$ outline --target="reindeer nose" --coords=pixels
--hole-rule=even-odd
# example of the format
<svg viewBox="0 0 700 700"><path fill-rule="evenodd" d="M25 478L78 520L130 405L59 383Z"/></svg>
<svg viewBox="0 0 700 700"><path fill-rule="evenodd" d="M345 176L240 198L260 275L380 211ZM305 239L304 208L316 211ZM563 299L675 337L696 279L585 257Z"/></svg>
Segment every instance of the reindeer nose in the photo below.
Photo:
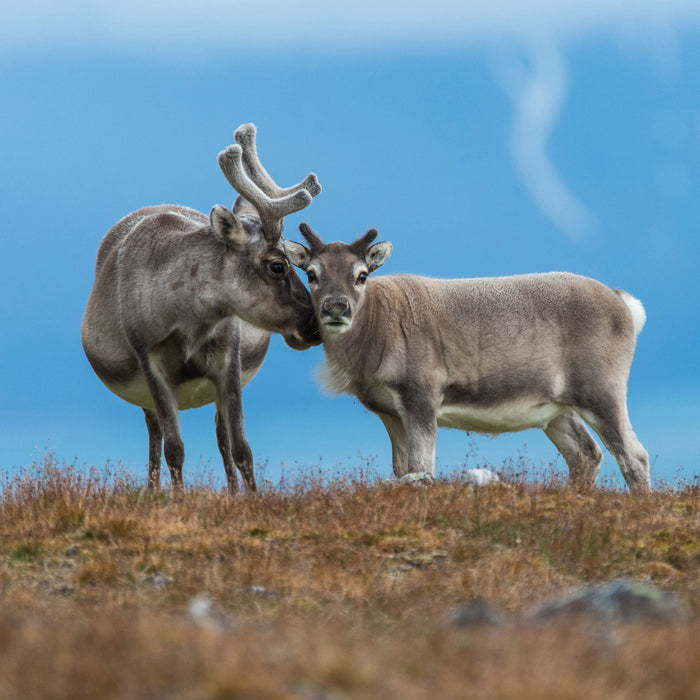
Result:
<svg viewBox="0 0 700 700"><path fill-rule="evenodd" d="M346 318L351 315L350 303L346 299L338 298L331 298L323 301L321 308L321 315L325 317L341 318L345 317Z"/></svg>

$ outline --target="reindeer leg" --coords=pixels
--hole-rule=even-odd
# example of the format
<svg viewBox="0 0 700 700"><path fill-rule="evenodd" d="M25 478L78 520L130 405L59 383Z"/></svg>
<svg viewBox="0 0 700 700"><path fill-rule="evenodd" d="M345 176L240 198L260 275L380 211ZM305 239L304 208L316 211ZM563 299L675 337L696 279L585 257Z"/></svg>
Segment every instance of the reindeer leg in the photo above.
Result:
<svg viewBox="0 0 700 700"><path fill-rule="evenodd" d="M408 437L402 421L399 417L383 413L377 414L382 421L390 438L392 449L392 466L395 477L399 478L408 473Z"/></svg>
<svg viewBox="0 0 700 700"><path fill-rule="evenodd" d="M225 346L227 350L225 357L219 357L210 376L217 388L217 436L227 476L229 492L233 494L238 492L238 485L234 465L241 472L247 491L252 492L257 490L254 474L253 456L245 435L242 404L242 386L240 364L240 324L227 334Z"/></svg>
<svg viewBox="0 0 700 700"><path fill-rule="evenodd" d="M142 370L155 404L155 412L160 429L162 433L165 458L171 474L171 482L173 490L181 492L183 488L182 472L185 454L180 432L177 398L174 390L151 361L149 357L139 358Z"/></svg>
<svg viewBox="0 0 700 700"><path fill-rule="evenodd" d="M253 492L257 490L254 474L253 459L252 452L245 435L241 399L240 382L239 378L237 390L229 385L226 395L217 402L217 435L220 439L219 445L221 450L221 438L225 433L228 440L228 444L222 454L227 475L229 492L235 494L238 490L238 484L233 464L237 467L241 474L248 492Z"/></svg>
<svg viewBox="0 0 700 700"><path fill-rule="evenodd" d="M570 410L554 418L544 431L565 460L569 469L570 481L574 487L587 490L594 488L603 456L600 448L588 431L584 423L578 415Z"/></svg>
<svg viewBox="0 0 700 700"><path fill-rule="evenodd" d="M160 484L160 476L163 435L159 421L155 411L148 409L143 409L149 437L149 454L148 477L148 489L154 491L158 491Z"/></svg>
<svg viewBox="0 0 700 700"><path fill-rule="evenodd" d="M236 469L232 455L231 444L227 422L222 416L217 407L215 418L217 441L224 467L226 475L229 493L233 495L239 492L238 480L236 473Z"/></svg>
<svg viewBox="0 0 700 700"><path fill-rule="evenodd" d="M435 456L437 432L437 418L434 405L430 400L428 390L424 391L413 389L402 396L400 412L404 430L408 439L407 473L425 471L434 477L435 469Z"/></svg>
<svg viewBox="0 0 700 700"><path fill-rule="evenodd" d="M629 420L625 398L611 394L602 394L585 409L577 409L582 418L594 429L617 462L627 485L630 491L645 491L650 489L650 473L647 453L635 435Z"/></svg>

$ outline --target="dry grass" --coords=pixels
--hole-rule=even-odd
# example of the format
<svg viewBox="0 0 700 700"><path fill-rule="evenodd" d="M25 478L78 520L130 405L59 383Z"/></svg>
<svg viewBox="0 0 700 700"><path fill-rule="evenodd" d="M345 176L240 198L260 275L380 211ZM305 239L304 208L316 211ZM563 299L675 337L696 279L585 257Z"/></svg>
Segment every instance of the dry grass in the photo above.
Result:
<svg viewBox="0 0 700 700"><path fill-rule="evenodd" d="M0 497L0 698L8 698L464 698L698 698L700 691L700 490L686 485L634 496L610 489L580 495L553 481L472 490L456 481L441 481L429 488L391 485L355 475L341 481L312 476L256 496L231 499L221 491L200 484L175 501L166 493L151 497L129 474L78 473L48 457L43 465L4 483ZM620 578L649 579L682 597L696 617L689 624L589 627L568 622L543 627L526 620L532 605L575 587ZM509 622L502 627L460 628L444 624L451 611L472 598L485 598L505 612ZM196 622L187 614L191 600L202 593L216 603L222 617Z"/></svg>

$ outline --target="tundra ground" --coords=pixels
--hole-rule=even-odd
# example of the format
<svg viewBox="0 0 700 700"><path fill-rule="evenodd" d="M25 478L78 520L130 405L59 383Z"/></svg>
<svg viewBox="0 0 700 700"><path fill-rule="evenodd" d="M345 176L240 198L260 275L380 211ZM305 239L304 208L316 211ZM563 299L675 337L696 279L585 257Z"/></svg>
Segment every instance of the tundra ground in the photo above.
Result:
<svg viewBox="0 0 700 700"><path fill-rule="evenodd" d="M609 487L581 495L554 478L530 482L512 476L507 485L472 489L455 478L427 487L393 485L357 472L341 479L310 472L293 483L230 499L222 490L200 484L174 499L170 493L148 494L139 480L117 469L80 472L47 457L43 464L3 481L0 496L0 698L202 698L535 698L700 698L700 488L686 483L635 496ZM683 599L690 615L690 622L618 624L569 619L545 625L529 618L534 605L575 588L622 578L650 581ZM460 627L447 622L455 610L474 598L488 601L502 612L503 624Z"/></svg>

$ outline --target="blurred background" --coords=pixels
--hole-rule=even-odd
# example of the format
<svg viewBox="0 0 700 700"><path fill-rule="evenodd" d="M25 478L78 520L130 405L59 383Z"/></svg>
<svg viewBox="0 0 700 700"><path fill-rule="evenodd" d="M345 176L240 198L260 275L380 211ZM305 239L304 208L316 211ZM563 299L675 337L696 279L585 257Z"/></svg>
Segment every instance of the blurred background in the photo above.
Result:
<svg viewBox="0 0 700 700"><path fill-rule="evenodd" d="M95 252L104 233L122 216L146 204L177 203L205 211L236 198L215 162L240 123L255 122L262 163L281 185L291 184L310 171L317 172L324 191L307 210L286 219L285 237L299 240L298 223L306 221L327 240L350 241L373 226L395 249L381 273L406 272L442 277L483 276L554 270L573 271L625 289L643 301L649 318L639 340L629 385L629 411L637 434L649 453L653 480L691 482L700 472L699 276L700 174L700 3L680 0L542 0L400 2L216 2L17 2L10 0L0 11L0 194L3 273L0 278L0 474L12 474L51 451L60 460L99 468L119 462L146 478L147 438L142 412L111 394L94 375L80 348L80 318L93 281ZM381 476L391 476L391 446L380 421L350 397L326 397L312 377L323 349L295 352L274 336L266 362L243 394L247 433L262 478L273 480L310 466L344 469L371 464ZM491 438L442 429L438 438L438 474L485 464L498 468L524 462L566 472L554 448L538 430ZM207 472L224 481L213 428L213 406L181 413L188 482ZM607 452L600 479L620 483L618 467Z"/></svg>

